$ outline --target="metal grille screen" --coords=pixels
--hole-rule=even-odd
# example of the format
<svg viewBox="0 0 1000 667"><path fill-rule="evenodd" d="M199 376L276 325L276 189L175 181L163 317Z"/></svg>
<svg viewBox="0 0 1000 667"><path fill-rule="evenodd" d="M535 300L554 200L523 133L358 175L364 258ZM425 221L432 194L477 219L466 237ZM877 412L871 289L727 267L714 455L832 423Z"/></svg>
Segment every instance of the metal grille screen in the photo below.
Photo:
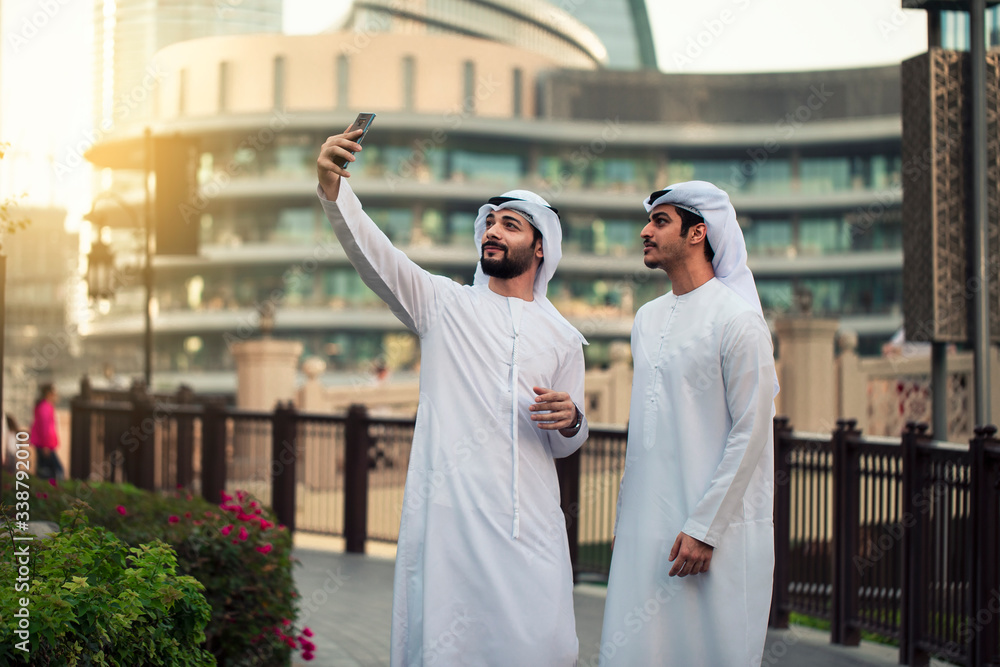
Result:
<svg viewBox="0 0 1000 667"><path fill-rule="evenodd" d="M969 274L971 199L970 175L971 171L971 114L967 84L970 66L969 54L936 48L902 63L903 130L902 134L903 222L903 306L906 337L913 341L967 342L972 312L970 298L980 286ZM987 55L986 79L988 155L988 226L987 271L991 305L990 324L992 341L1000 342L1000 158L1000 53Z"/></svg>

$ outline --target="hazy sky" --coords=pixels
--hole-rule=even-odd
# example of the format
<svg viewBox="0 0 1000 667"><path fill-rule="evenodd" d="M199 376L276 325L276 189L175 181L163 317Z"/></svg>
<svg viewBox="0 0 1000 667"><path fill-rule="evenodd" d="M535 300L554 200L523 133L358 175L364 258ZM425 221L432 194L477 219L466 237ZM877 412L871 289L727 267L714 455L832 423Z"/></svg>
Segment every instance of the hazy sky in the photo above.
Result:
<svg viewBox="0 0 1000 667"><path fill-rule="evenodd" d="M926 49L926 23L925 12L899 9L901 0L841 0L832 3L809 0L649 0L648 4L662 70L692 72L803 70L893 63ZM72 160L90 141L93 0L8 0L2 3L2 69L0 73L0 140L12 144L8 157L0 163L0 196L26 191L35 202L69 205L72 218L86 211L91 181L86 163L73 168L72 173L55 175L52 165ZM347 0L285 0L285 30L291 33L310 33L326 28L341 17L349 4ZM593 0L558 0L555 4L565 6Z"/></svg>
<svg viewBox="0 0 1000 667"><path fill-rule="evenodd" d="M926 49L926 13L918 10L900 10L901 0L697 0L647 0L661 70L715 72L730 71L797 70L859 66L896 62ZM350 2L346 0L285 0L285 31L292 33L314 33L318 26L328 26L343 15ZM592 0L556 0L552 3L561 7L573 7Z"/></svg>

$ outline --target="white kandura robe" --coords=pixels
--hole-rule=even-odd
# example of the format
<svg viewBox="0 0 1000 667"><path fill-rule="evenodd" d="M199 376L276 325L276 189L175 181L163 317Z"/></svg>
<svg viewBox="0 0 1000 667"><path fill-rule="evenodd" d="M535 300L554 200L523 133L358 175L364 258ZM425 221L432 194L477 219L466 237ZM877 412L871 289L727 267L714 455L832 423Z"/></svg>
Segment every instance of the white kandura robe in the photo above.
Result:
<svg viewBox="0 0 1000 667"><path fill-rule="evenodd" d="M632 333L634 371L626 463L620 494L601 645L601 666L747 667L761 664L772 588L773 556L773 438L772 433L774 366L770 334L759 312L715 278L679 298L671 292L643 306L637 314ZM684 577L668 577L670 551L680 531L715 547L708 573Z"/></svg>
<svg viewBox="0 0 1000 667"><path fill-rule="evenodd" d="M404 495L395 570L390 665L559 667L574 665L578 652L572 593L573 580L554 458L567 456L580 447L589 432L585 422L573 439L539 428L529 417L534 385L568 392L578 407L584 404L584 363L581 342L576 332L543 312L536 302L500 296L485 286L462 286L452 280L425 272L392 244L363 211L362 206L344 179L335 204L318 192L325 211L350 259L363 279L421 341L420 397Z"/></svg>

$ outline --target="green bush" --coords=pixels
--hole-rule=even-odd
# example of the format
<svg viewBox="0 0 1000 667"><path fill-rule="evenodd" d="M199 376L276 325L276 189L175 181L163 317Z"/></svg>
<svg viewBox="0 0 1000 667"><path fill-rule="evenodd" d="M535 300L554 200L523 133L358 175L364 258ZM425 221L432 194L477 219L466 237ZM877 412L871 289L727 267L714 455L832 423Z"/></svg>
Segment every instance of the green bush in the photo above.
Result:
<svg viewBox="0 0 1000 667"><path fill-rule="evenodd" d="M242 491L218 507L183 490L169 494L147 493L127 484L93 483L68 480L56 484L32 479L32 519L51 519L79 499L84 501L92 524L106 528L130 546L161 539L176 551L178 572L192 576L204 585L204 595L212 610L205 632L205 647L221 665L288 665L292 651L302 650L302 659L312 660L314 647L310 641L311 631L304 627L301 634L294 629L296 592L292 573L291 534L277 523L272 511Z"/></svg>
<svg viewBox="0 0 1000 667"><path fill-rule="evenodd" d="M58 532L49 538L18 542L9 522L7 534L0 536L0 579L9 584L0 589L0 664L63 665L215 665L212 655L202 648L211 609L202 594L203 586L191 576L177 575L174 549L159 541L131 548L107 530L88 526L83 509L64 511ZM27 618L20 617L21 601L26 601ZM18 555L27 569L19 573Z"/></svg>

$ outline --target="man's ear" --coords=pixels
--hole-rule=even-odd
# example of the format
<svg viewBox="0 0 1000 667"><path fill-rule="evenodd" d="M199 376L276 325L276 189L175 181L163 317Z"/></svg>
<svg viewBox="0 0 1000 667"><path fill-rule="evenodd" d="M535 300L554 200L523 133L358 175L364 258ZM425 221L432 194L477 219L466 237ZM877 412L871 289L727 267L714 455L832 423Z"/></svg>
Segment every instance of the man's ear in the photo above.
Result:
<svg viewBox="0 0 1000 667"><path fill-rule="evenodd" d="M695 244L702 241L707 242L707 225L704 223L699 223L690 228L689 233L689 244Z"/></svg>
<svg viewBox="0 0 1000 667"><path fill-rule="evenodd" d="M544 259L543 248L543 239L537 239L535 242L535 246L534 257Z"/></svg>

